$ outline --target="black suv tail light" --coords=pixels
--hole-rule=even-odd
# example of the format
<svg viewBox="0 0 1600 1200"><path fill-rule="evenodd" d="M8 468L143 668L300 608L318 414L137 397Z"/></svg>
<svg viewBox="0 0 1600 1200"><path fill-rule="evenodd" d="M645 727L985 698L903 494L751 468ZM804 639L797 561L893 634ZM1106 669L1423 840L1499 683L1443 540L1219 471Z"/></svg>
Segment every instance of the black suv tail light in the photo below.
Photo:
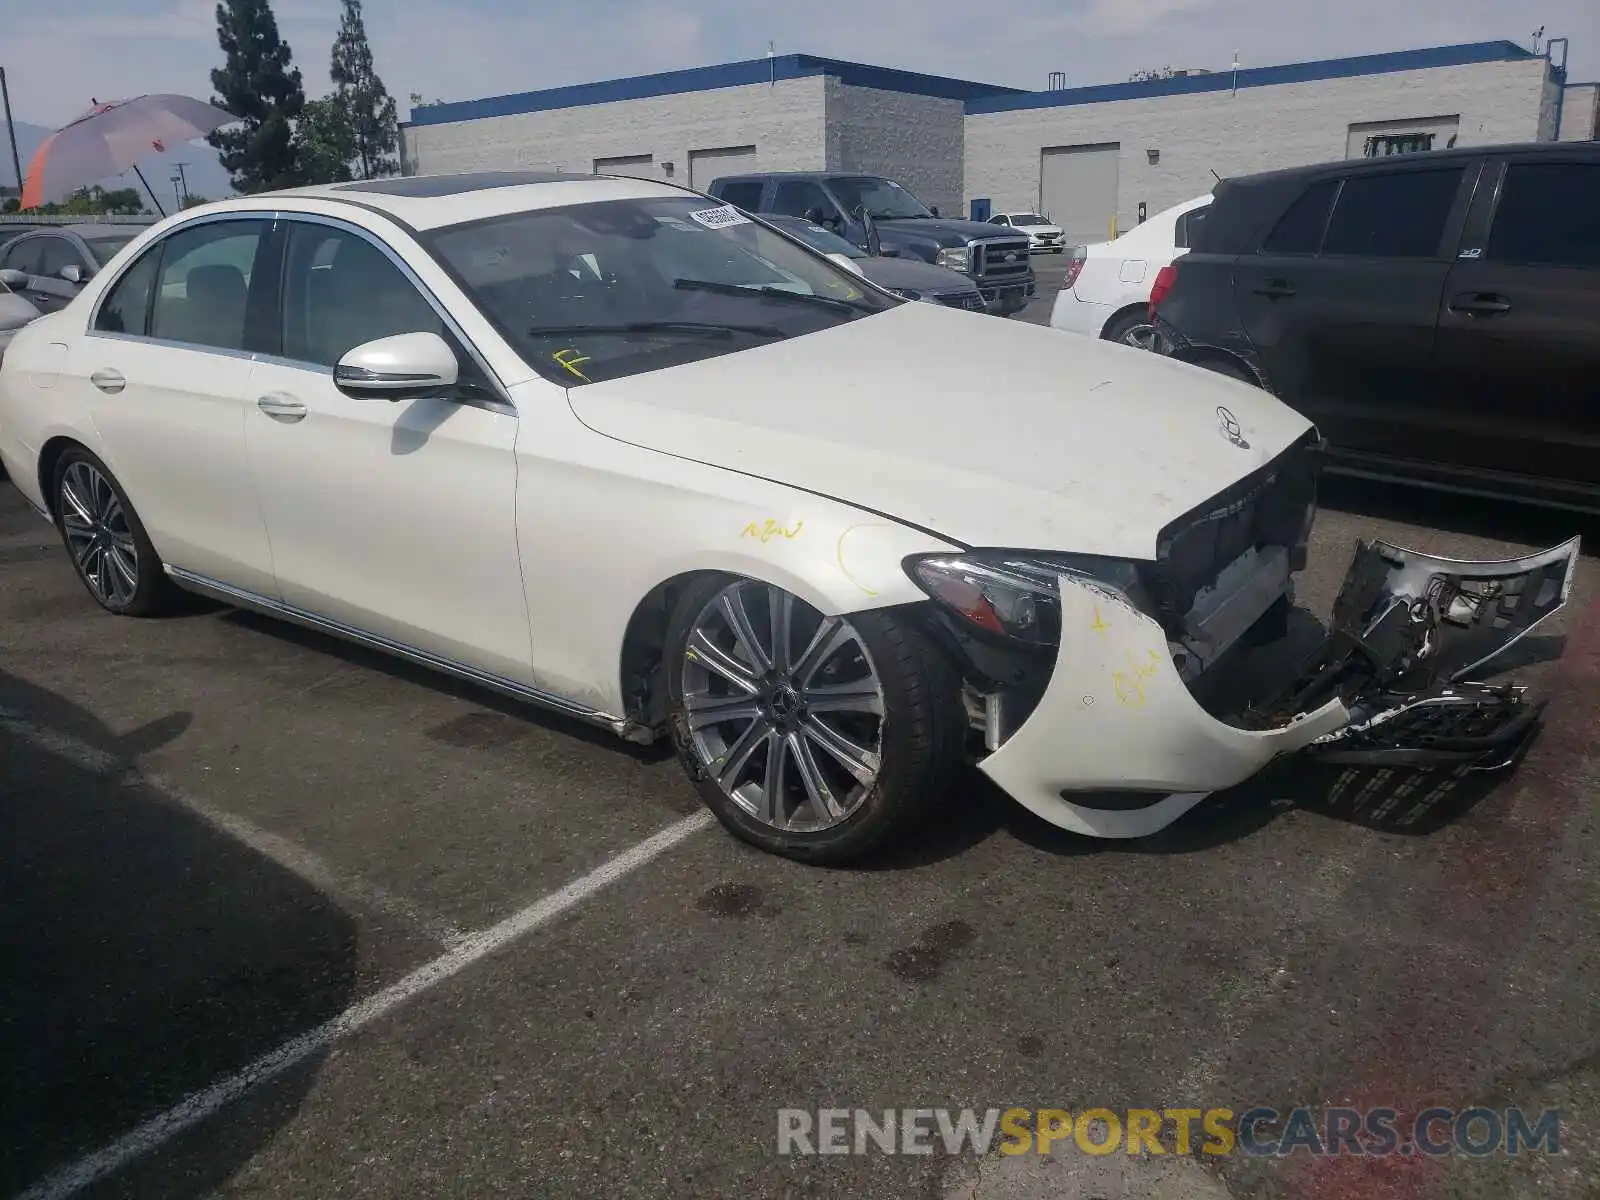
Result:
<svg viewBox="0 0 1600 1200"><path fill-rule="evenodd" d="M1161 268L1153 283L1149 300L1148 317L1153 320L1155 316L1159 305L1170 291L1176 279L1178 267L1175 263Z"/></svg>

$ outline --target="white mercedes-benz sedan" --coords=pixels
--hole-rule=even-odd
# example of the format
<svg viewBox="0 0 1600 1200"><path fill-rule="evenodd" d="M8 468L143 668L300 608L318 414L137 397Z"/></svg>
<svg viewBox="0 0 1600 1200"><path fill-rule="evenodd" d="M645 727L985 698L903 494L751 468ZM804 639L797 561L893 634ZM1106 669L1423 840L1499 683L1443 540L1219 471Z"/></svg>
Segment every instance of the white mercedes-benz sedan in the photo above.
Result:
<svg viewBox="0 0 1600 1200"><path fill-rule="evenodd" d="M1398 764L1511 762L1536 713L1520 693L1461 681L1566 600L1577 543L1509 563L1447 563L1376 543L1359 547L1325 652L1251 709L1221 721L1199 703L1196 684L1281 627L1314 515L1320 444L1311 423L1263 391L1153 354L896 297L761 221L679 186L625 178L507 172L364 181L243 198L184 211L152 227L119 253L66 308L22 329L0 367L0 459L25 497L54 523L90 595L111 614L154 615L182 588L355 640L646 741L668 736L702 797L732 832L772 851L813 862L844 860L898 834L939 800L970 753L994 783L1049 822L1093 836L1139 837L1289 753Z"/></svg>

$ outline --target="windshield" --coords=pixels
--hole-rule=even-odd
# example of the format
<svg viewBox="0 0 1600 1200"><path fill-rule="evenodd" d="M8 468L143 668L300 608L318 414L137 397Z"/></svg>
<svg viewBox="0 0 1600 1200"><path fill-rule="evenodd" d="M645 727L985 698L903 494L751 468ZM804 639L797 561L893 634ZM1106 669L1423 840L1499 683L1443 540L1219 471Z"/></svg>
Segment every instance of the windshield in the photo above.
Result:
<svg viewBox="0 0 1600 1200"><path fill-rule="evenodd" d="M430 232L423 242L526 361L547 378L567 386L579 386L709 358L823 330L896 306L900 301L865 289L851 272L742 215L733 206L709 206L703 198L669 197L604 202L522 212Z"/></svg>
<svg viewBox="0 0 1600 1200"><path fill-rule="evenodd" d="M125 246L136 237L138 233L130 233L105 236L92 237L84 239L96 263L103 267Z"/></svg>
<svg viewBox="0 0 1600 1200"><path fill-rule="evenodd" d="M893 181L869 177L828 179L828 186L847 213L853 218L863 206L875 220L931 218L932 214L914 195Z"/></svg>
<svg viewBox="0 0 1600 1200"><path fill-rule="evenodd" d="M1014 225L1022 226L1046 225L1050 223L1040 215L1025 213L1023 214L1013 214L1010 219Z"/></svg>
<svg viewBox="0 0 1600 1200"><path fill-rule="evenodd" d="M804 222L786 222L779 227L822 253L843 255L853 259L864 259L869 257L866 253L839 235L823 227Z"/></svg>

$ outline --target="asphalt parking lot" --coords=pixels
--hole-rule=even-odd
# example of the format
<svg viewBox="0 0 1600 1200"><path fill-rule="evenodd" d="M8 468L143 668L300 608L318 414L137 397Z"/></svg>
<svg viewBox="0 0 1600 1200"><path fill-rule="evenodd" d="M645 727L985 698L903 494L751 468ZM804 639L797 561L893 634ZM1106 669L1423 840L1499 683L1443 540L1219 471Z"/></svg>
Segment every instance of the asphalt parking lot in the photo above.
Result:
<svg viewBox="0 0 1600 1200"><path fill-rule="evenodd" d="M1290 769L1206 802L1158 839L1101 844L1051 830L971 777L952 812L895 854L844 870L809 869L747 850L705 820L673 760L335 642L220 608L147 622L106 617L78 583L53 533L0 481L0 955L8 966L0 1006L0 1187L7 1195L332 1197L337 1196L1145 1198L1593 1197L1600 1186L1600 865L1596 702L1600 697L1600 563L1584 559L1571 605L1526 646L1516 673L1552 699L1545 730L1515 774L1486 791L1466 791L1412 826L1372 820L1325 799L1325 780ZM1561 1109L1559 1157L1092 1159L1067 1147L1054 1157L778 1156L779 1108L1002 1107L1290 1108L1296 1105ZM1261 652L1260 671L1315 637L1357 538L1376 536L1440 554L1497 558L1581 532L1600 548L1595 522L1335 481L1325 498L1290 646ZM1045 287L1026 317L1045 320L1062 260L1041 264Z"/></svg>

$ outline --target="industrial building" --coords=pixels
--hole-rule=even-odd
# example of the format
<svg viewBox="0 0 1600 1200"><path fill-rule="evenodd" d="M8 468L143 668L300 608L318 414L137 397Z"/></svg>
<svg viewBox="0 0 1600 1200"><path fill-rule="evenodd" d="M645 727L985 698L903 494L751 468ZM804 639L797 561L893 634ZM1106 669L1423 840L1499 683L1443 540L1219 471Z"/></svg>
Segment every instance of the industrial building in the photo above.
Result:
<svg viewBox="0 0 1600 1200"><path fill-rule="evenodd" d="M751 171L834 170L891 176L945 214L1035 209L1047 213L1076 241L1100 240L1175 202L1207 192L1219 177L1346 157L1472 144L1559 139L1590 140L1600 135L1600 85L1566 81L1564 40L1555 38L1543 54L1499 40L1269 67L1177 72L1136 82L1031 91L798 54L475 100L419 106L403 129L405 169L412 173L518 167L619 174L670 180L703 190L716 176Z"/></svg>

